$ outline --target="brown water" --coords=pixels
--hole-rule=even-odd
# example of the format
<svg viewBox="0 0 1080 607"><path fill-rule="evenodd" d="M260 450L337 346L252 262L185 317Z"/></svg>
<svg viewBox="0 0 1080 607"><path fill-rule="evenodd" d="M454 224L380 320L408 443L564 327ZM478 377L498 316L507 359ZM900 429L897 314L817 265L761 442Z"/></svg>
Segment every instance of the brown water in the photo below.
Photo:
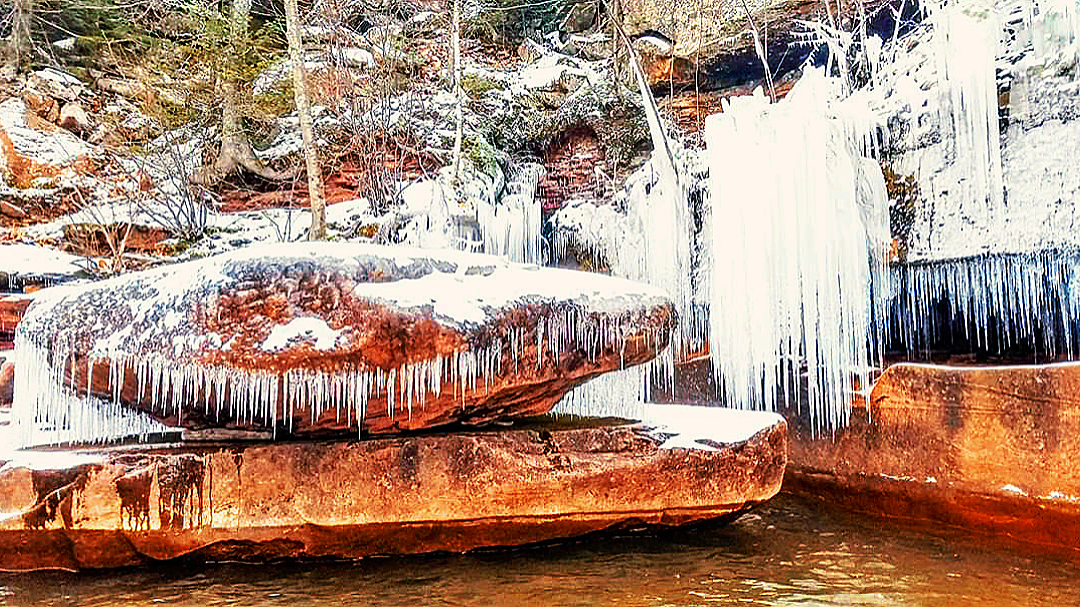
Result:
<svg viewBox="0 0 1080 607"><path fill-rule="evenodd" d="M782 496L726 527L708 527L654 537L619 537L555 546L482 554L372 559L354 563L295 563L267 566L220 564L85 574L0 575L0 605L131 606L140 605L272 606L343 605L372 606L569 606L760 605L774 606L859 605L882 606L1080 606L1080 561L992 544L956 531L932 531L825 508L821 503Z"/></svg>

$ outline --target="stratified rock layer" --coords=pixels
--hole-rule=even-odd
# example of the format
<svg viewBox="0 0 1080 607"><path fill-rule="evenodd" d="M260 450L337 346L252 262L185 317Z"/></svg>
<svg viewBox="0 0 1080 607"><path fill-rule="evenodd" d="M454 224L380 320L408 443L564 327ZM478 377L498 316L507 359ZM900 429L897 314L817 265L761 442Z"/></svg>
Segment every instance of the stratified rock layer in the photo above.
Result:
<svg viewBox="0 0 1080 607"><path fill-rule="evenodd" d="M872 391L869 407L857 407L848 427L827 438L812 438L792 415L791 463L786 486L789 490L813 494L857 509L951 525L1030 542L1080 549L1080 363L979 368L905 364L889 366Z"/></svg>
<svg viewBox="0 0 1080 607"><path fill-rule="evenodd" d="M596 375L653 359L667 344L673 317L668 297L655 288L605 276L522 265L487 256L369 245L318 243L254 248L203 260L132 274L88 286L55 288L39 294L18 325L14 416L21 444L95 440L155 430L132 415L136 408L171 426L260 430L296 434L353 431L380 433L536 415L549 411L567 391ZM91 401L71 397L89 392L114 403L103 411Z"/></svg>
<svg viewBox="0 0 1080 607"><path fill-rule="evenodd" d="M786 425L777 415L698 407L656 406L668 420L635 425L571 427L371 439L366 441L279 443L198 447L118 448L95 452L20 452L0 473L0 570L80 569L131 566L172 559L264 561L281 558L355 558L373 555L469 550L487 546L515 546L609 529L654 525L666 526L719 517L732 517L778 492L786 463ZM672 425L671 413L682 420Z"/></svg>

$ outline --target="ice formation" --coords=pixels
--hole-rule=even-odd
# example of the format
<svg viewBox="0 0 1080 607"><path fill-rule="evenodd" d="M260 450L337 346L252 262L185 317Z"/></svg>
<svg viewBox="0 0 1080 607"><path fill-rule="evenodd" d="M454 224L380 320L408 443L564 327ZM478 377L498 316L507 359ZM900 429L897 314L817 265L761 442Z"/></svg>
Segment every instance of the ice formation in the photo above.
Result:
<svg viewBox="0 0 1080 607"><path fill-rule="evenodd" d="M536 196L538 184L545 171L543 165L529 162L513 168L507 181L505 191L499 203L493 207L485 206L478 209L478 219L483 240L483 251L488 254L506 256L512 261L540 264L544 263L541 232L542 224L541 202Z"/></svg>
<svg viewBox="0 0 1080 607"><path fill-rule="evenodd" d="M669 305L661 290L613 278L516 264L485 255L354 244L314 243L251 248L214 258L124 276L87 287L60 287L40 295L19 325L16 338L17 397L11 415L19 445L99 441L163 431L162 425L126 405L135 401L162 419L176 418L197 408L208 419L223 418L244 426L292 429L298 411L311 415L312 423L332 411L335 419L361 429L371 401L385 402L387 418L411 419L413 411L449 389L465 409L474 395L485 395L491 382L512 373L541 379L543 373L563 373L562 358L571 353L579 360L618 355L625 366L642 360L640 350L627 351L630 338L642 334L653 346L667 344L667 324L649 325L651 310ZM246 350L241 347L243 333L227 334L228 323L213 331L212 320L224 310L218 298L236 291L236 283L256 284L263 273L316 280L321 275L332 285L356 276L349 297L365 306L380 305L409 317L431 317L453 334L467 337L462 345L409 356L400 364L379 366L364 359L365 350L353 351L347 327L331 328L323 318L300 316L268 328L265 337ZM289 347L303 346L339 362L330 367L303 367L304 359L280 372L272 357ZM109 402L92 397L89 382L75 394L66 386L90 380L97 365L108 365ZM99 322L87 327L86 310L98 310Z"/></svg>
<svg viewBox="0 0 1080 607"><path fill-rule="evenodd" d="M953 161L961 178L954 184L961 208L967 214L983 219L980 215L996 213L1003 204L1003 190L1000 140L998 124L998 102L995 65L1002 30L993 6L974 2L952 3L946 6L934 6L932 0L923 3L931 8L931 18L935 31L934 36L937 46L938 74L943 95L939 108L942 123L951 125L953 147Z"/></svg>
<svg viewBox="0 0 1080 607"><path fill-rule="evenodd" d="M808 405L816 428L835 428L847 420L855 376L861 376L865 387L870 366L876 363L871 286L885 278L882 255L872 255L872 246L881 246L883 209L887 208L884 183L877 164L869 161L872 119L854 103L836 102L830 80L810 69L782 102L771 105L760 90L752 97L731 98L721 113L708 117L705 128L709 156L713 259L710 348L726 402L737 407L775 410L781 386L789 399L800 400L804 361Z"/></svg>
<svg viewBox="0 0 1080 607"><path fill-rule="evenodd" d="M1080 174L1075 160L1080 152L1080 123L1075 118L1080 89L1075 77L1080 46L1079 3L1075 0L1011 0L994 5L975 2L941 4L924 2L931 14L933 45L914 46L891 70L892 100L906 100L907 135L892 143L900 149L890 161L898 174L912 174L926 199L915 215L907 262L894 268L887 329L891 345L915 354L945 342L966 342L974 349L1000 353L1018 345L1048 359L1075 355L1080 310L1075 279L1080 233L1077 229ZM999 96L1008 103L1008 117L999 117ZM936 119L918 108L940 107ZM1001 120L1007 120L1008 132L999 136ZM937 58L928 62L925 48Z"/></svg>
<svg viewBox="0 0 1080 607"><path fill-rule="evenodd" d="M1017 346L1029 348L1051 359L1063 355L1070 358L1076 355L1080 330L1080 251L1044 250L1027 254L993 254L972 258L901 265L893 269L889 334L892 343L905 345L914 353L927 349L944 337L952 341L964 340L976 348L998 352Z"/></svg>

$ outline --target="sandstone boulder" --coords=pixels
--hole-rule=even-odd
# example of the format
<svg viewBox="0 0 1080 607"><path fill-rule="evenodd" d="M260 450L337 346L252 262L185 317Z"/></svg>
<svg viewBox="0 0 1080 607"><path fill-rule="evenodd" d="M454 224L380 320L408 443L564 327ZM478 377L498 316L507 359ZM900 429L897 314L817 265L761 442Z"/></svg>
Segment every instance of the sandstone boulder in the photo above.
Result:
<svg viewBox="0 0 1080 607"><path fill-rule="evenodd" d="M29 188L32 182L39 177L53 177L68 169L85 169L89 165L92 148L73 134L39 117L27 107L22 99L12 97L0 103L0 170L11 185L21 189Z"/></svg>
<svg viewBox="0 0 1080 607"><path fill-rule="evenodd" d="M326 432L399 432L460 422L474 424L546 413L568 391L597 374L648 361L667 345L674 314L667 296L654 288L606 276L522 265L487 256L354 244L276 244L128 275L90 285L52 289L38 293L19 325L16 346L31 364L19 366L13 417L22 424L22 442L85 441L161 429L132 416L133 408L171 426L257 430L298 435ZM90 392L113 402L107 410L71 395Z"/></svg>
<svg viewBox="0 0 1080 607"><path fill-rule="evenodd" d="M816 496L854 509L928 521L1044 545L1080 549L1080 403L1080 363L983 367L961 367L903 363L889 367L871 390L869 402L855 408L847 427L832 436L814 438L796 412L786 413L791 430L790 461L786 489Z"/></svg>
<svg viewBox="0 0 1080 607"><path fill-rule="evenodd" d="M463 552L482 547L523 545L607 530L678 525L704 519L731 518L778 493L786 461L786 425L777 415L699 407L655 406L640 425L545 425L509 431L436 434L355 441L118 448L101 451L15 453L0 471L0 571L51 569L76 570L151 564L183 557L188 562L235 560L258 562L290 558L345 558L440 551Z"/></svg>

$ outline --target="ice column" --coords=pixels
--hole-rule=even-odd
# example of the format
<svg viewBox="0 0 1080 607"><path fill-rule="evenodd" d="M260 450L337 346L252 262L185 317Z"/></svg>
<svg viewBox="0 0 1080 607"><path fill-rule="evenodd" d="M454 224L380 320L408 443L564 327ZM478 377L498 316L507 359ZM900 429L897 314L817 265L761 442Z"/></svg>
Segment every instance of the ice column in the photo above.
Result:
<svg viewBox="0 0 1080 607"><path fill-rule="evenodd" d="M831 87L835 85L816 70L809 70L785 100L771 105L759 89L753 96L731 98L721 113L707 118L705 132L709 158L713 258L709 345L725 402L737 407L775 410L781 391L801 404L803 391L816 429L837 428L847 422L857 375L865 387L880 339L872 335L872 281L884 279L883 255L872 252L888 229L882 225L887 207L883 178L876 163L868 161L871 119L860 102L836 102Z"/></svg>
<svg viewBox="0 0 1080 607"><path fill-rule="evenodd" d="M499 203L493 207L484 207L480 212L480 221L485 253L505 256L513 261L540 264L544 263L541 239L542 218L541 203L536 196L539 181L544 173L544 166L537 163L524 163L513 169L506 186L506 191Z"/></svg>
<svg viewBox="0 0 1080 607"><path fill-rule="evenodd" d="M1001 34L1001 28L993 4L981 4L977 0L940 6L931 1L923 4L930 9L937 48L938 71L942 93L942 124L952 126L954 162L960 170L955 174L963 176L956 186L961 189L959 199L963 211L970 217L988 220L990 215L1003 204L1003 188L995 62Z"/></svg>

